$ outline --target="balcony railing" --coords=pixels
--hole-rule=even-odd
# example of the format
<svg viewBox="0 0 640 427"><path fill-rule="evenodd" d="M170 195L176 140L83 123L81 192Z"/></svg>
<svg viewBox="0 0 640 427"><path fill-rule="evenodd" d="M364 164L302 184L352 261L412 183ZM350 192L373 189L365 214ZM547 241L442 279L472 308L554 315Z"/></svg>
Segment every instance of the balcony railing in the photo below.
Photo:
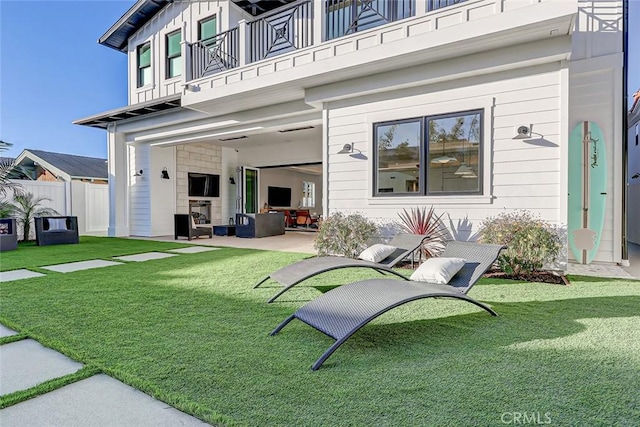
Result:
<svg viewBox="0 0 640 427"><path fill-rule="evenodd" d="M467 0L429 0L428 3L428 11L431 11L461 3Z"/></svg>
<svg viewBox="0 0 640 427"><path fill-rule="evenodd" d="M201 40L189 45L191 64L191 80L200 78L204 76L235 68L239 65L239 57L240 53L239 44L239 29L235 28L219 34L207 40Z"/></svg>
<svg viewBox="0 0 640 427"><path fill-rule="evenodd" d="M262 17L262 18L248 23L249 51L249 62L254 62L309 46L312 39L312 11L313 5L311 0L297 3L290 7Z"/></svg>
<svg viewBox="0 0 640 427"><path fill-rule="evenodd" d="M325 5L326 22L325 31L325 39L329 40L344 36L358 31L362 31L368 29L391 22L410 17L415 15L415 0L326 0Z"/></svg>
<svg viewBox="0 0 640 427"><path fill-rule="evenodd" d="M203 40L187 45L191 71L187 74L187 81L193 80L237 67L244 63L248 64L320 43L320 40L313 40L313 0L301 0L283 9L264 15L259 19L247 23L245 27L232 29L207 40ZM323 9L325 14L324 40L330 40L416 15L416 0L325 0ZM427 0L427 10L431 11L464 2L466 0Z"/></svg>

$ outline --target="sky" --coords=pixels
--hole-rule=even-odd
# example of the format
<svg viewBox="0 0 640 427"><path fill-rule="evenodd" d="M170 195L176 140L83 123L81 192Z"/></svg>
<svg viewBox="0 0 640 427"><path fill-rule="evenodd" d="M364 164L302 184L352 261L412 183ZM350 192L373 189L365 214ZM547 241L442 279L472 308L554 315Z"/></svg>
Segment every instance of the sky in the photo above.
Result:
<svg viewBox="0 0 640 427"><path fill-rule="evenodd" d="M73 125L71 121L127 105L127 59L125 54L98 44L97 40L134 4L135 0L90 0L62 1L0 0L0 140L14 144L10 150L1 152L1 156L14 157L27 148L94 157L107 157L106 130ZM631 24L629 38L629 78L628 97L640 88L640 25ZM640 0L630 0L630 23L640 23Z"/></svg>

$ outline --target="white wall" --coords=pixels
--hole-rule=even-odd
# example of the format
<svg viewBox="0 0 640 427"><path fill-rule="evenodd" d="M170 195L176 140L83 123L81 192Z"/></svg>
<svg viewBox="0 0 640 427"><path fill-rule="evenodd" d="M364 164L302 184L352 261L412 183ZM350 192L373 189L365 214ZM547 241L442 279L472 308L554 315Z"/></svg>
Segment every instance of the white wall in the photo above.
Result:
<svg viewBox="0 0 640 427"><path fill-rule="evenodd" d="M149 145L143 144L129 145L129 231L132 236L151 236L151 205L150 182L150 149ZM136 176L140 170L142 170L142 176Z"/></svg>
<svg viewBox="0 0 640 427"><path fill-rule="evenodd" d="M311 138L302 140L298 139L287 142L268 144L262 144L258 143L245 148L240 148L238 155L238 160L242 165L256 167L286 165L322 162L322 148L321 141Z"/></svg>
<svg viewBox="0 0 640 427"><path fill-rule="evenodd" d="M236 169L239 164L238 161L238 153L234 148L222 147L221 174L220 182L221 210L221 216L222 224L225 224L229 222L229 218L233 218L235 222L237 192L238 188L238 178ZM228 181L230 177L233 177L236 184L232 184Z"/></svg>
<svg viewBox="0 0 640 427"><path fill-rule="evenodd" d="M562 224L566 222L562 214L561 201L565 198L561 191L561 145L566 142L566 135L562 134L561 85L562 66L559 62L454 81L330 103L328 107L328 186L329 214L336 211L359 211L379 220L396 220L402 208L434 205L438 213L447 212L454 221L468 218L475 232L482 220L505 210L526 209L553 223ZM484 194L480 196L387 197L373 197L373 124L378 122L463 111L483 108L485 116L484 144ZM534 145L512 139L518 126L534 124L535 130L543 134L548 143L544 146ZM353 142L365 158L337 154L343 144Z"/></svg>
<svg viewBox="0 0 640 427"><path fill-rule="evenodd" d="M569 88L568 133L581 121L593 121L601 127L605 141L608 170L605 220L599 250L594 260L604 262L621 262L622 208L623 179L620 172L622 168L622 152L620 142L623 136L621 126L623 117L622 104L622 0L590 1L580 0L578 4L578 13L572 40L572 51L568 84ZM630 217L630 223L635 222Z"/></svg>
<svg viewBox="0 0 640 427"><path fill-rule="evenodd" d="M192 43L198 40L198 21L213 15L217 16L218 33L225 31L236 26L239 19L247 19L246 15L227 0L220 0L216 1L178 1L170 3L159 12L129 39L128 49L129 65L129 105L152 100L161 97L182 93L183 76L166 79L166 63L165 59L166 51L166 35L177 30L183 30L183 41ZM137 89L137 47L147 42L151 42L153 83ZM183 72L187 70L184 66Z"/></svg>
<svg viewBox="0 0 640 427"><path fill-rule="evenodd" d="M89 235L106 236L109 222L109 190L108 185L102 184L95 184L77 181L71 181L71 215L77 216L78 220L79 235Z"/></svg>
<svg viewBox="0 0 640 427"><path fill-rule="evenodd" d="M640 106L637 106L635 114L630 116L629 120L628 147L629 168L628 179L627 210L628 214L627 233L628 241L636 244L640 244L640 178L632 179L633 175L640 173L640 141L640 124Z"/></svg>
<svg viewBox="0 0 640 427"><path fill-rule="evenodd" d="M151 160L150 163L149 178L151 195L151 208L150 212L151 230L151 236L171 235L174 233L175 194L176 184L176 172L175 147L164 148L160 147L150 147ZM162 179L162 171L165 167L170 178L166 179Z"/></svg>
<svg viewBox="0 0 640 427"><path fill-rule="evenodd" d="M275 168L273 169L260 169L260 193L259 207L263 207L268 198L268 187L272 186L290 188L292 189L291 201L292 205L288 207L297 209L302 198L303 181L315 182L316 188L315 207L302 207L318 214L322 214L322 177L320 176L283 169Z"/></svg>

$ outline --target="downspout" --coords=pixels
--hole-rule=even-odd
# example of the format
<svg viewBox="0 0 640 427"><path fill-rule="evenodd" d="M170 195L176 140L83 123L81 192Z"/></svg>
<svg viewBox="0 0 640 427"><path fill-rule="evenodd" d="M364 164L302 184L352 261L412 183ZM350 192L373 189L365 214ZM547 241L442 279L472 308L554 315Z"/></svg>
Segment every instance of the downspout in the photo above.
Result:
<svg viewBox="0 0 640 427"><path fill-rule="evenodd" d="M622 98L623 102L622 127L623 132L622 143L622 183L623 187L622 192L622 257L621 264L625 266L629 265L627 233L627 219L628 177L628 101L627 97L628 83L628 6L629 0L623 0L622 22L623 28L623 36L622 45L623 53L622 88L623 94Z"/></svg>

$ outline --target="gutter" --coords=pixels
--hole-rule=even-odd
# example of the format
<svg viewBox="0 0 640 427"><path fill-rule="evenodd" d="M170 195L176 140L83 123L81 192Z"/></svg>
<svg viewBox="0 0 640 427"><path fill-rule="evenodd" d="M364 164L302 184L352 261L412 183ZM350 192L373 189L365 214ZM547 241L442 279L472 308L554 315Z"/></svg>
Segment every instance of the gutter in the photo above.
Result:
<svg viewBox="0 0 640 427"><path fill-rule="evenodd" d="M621 241L622 249L621 265L625 266L629 266L628 246L627 238L628 211L628 154L628 137L629 133L628 124L628 101L627 97L628 85L628 50L629 46L628 33L628 27L629 21L628 16L629 10L629 0L623 0L623 44L622 48L623 52L622 87L623 96L622 97L623 103L622 126L623 130L622 143L622 174L623 178L622 183L622 237Z"/></svg>

